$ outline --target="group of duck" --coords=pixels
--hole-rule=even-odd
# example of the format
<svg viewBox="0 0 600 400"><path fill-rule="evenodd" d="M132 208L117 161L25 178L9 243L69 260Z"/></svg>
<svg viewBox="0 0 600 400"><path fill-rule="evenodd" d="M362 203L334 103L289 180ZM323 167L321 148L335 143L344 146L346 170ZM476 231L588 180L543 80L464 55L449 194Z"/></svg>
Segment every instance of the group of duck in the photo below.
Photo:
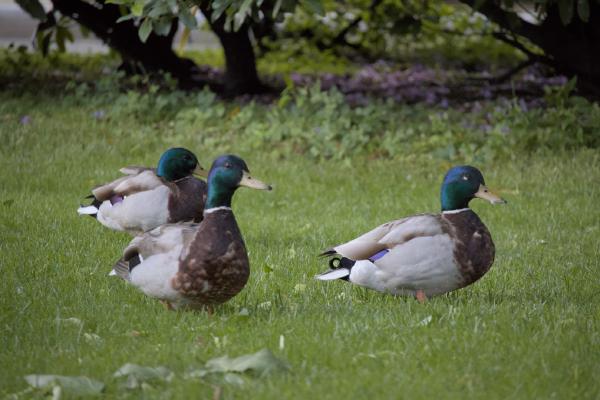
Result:
<svg viewBox="0 0 600 400"><path fill-rule="evenodd" d="M240 292L249 280L250 267L246 247L231 207L233 193L241 186L261 190L271 190L271 186L252 177L244 160L234 154L217 157L208 172L202 168L193 152L183 148L171 148L162 154L156 168L142 167L125 167L120 170L124 176L92 190L90 205L80 207L77 213L92 216L103 225L114 230L130 232L133 238L109 274L119 276L149 296L159 299L169 308L212 309L213 305L225 302ZM412 296L422 302L428 298L470 285L486 274L494 260L495 248L489 231L477 215L468 206L473 197L484 199L494 204L506 202L487 189L481 171L471 166L455 166L445 174L441 189L441 213L416 215L386 223L346 243L331 248L320 254L329 259L329 270L315 277L320 280L345 280L358 285L390 294Z"/></svg>

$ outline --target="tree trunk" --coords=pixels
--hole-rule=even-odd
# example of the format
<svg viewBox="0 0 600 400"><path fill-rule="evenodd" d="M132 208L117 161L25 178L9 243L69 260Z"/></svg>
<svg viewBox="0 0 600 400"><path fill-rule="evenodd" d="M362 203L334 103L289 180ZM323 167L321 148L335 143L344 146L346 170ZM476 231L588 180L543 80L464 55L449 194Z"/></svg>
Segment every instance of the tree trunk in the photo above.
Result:
<svg viewBox="0 0 600 400"><path fill-rule="evenodd" d="M582 94L591 98L600 99L600 4L594 1L589 2L590 11L588 23L581 21L578 16L574 15L572 21L567 25L562 25L557 4L548 7L546 17L540 25L535 25L522 21L516 25L511 22L515 19L509 17L512 13L504 10L492 0L487 0L477 10L501 27L518 35L526 38L543 50L546 56L544 61L569 77L577 76L578 82L578 88ZM461 0L465 4L473 7L478 0Z"/></svg>
<svg viewBox="0 0 600 400"><path fill-rule="evenodd" d="M224 80L224 94L228 96L234 96L242 94L258 94L268 92L269 88L260 81L256 67L256 62L254 50L249 35L249 28L247 24L242 25L238 31L226 31L225 26L225 17L224 15L215 21L211 21L212 10L210 6L209 2L203 1L198 6L209 23L212 31L216 34L220 41L224 50L226 64Z"/></svg>
<svg viewBox="0 0 600 400"><path fill-rule="evenodd" d="M99 7L80 0L52 0L54 7L62 14L70 17L91 31L109 46L120 53L127 69L131 69L135 71L153 72L162 71L168 72L179 81L180 86L185 88L200 87L211 83L199 77L199 70L195 63L188 59L178 57L172 49L172 41L177 29L177 21L173 23L170 33L166 36L161 36L151 33L145 43L140 40L138 34L138 29L131 20L117 23L117 19L121 16L118 5L99 3Z"/></svg>

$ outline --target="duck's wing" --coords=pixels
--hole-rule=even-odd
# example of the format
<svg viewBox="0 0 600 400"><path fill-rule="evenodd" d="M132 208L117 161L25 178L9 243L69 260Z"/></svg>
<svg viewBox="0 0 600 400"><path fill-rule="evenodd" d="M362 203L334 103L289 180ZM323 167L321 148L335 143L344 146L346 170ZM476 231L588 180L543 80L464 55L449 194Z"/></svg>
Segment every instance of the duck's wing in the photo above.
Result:
<svg viewBox="0 0 600 400"><path fill-rule="evenodd" d="M353 260L360 260L369 258L384 250L389 250L399 245L417 237L432 236L444 233L444 227L439 215L433 214L421 214L389 222L382 225L346 243L334 247L321 254L324 256L338 254Z"/></svg>
<svg viewBox="0 0 600 400"><path fill-rule="evenodd" d="M150 170L153 171L157 171L155 170L157 169L148 167L140 166L126 166L128 167L124 167L119 170L122 174L127 175L136 175L142 172Z"/></svg>
<svg viewBox="0 0 600 400"><path fill-rule="evenodd" d="M124 250L122 258L116 262L110 275L117 275L128 281L131 280L131 271L138 266L154 256L174 258L178 259L182 249L186 249L197 231L197 224L193 223L179 223L177 224L165 224L143 234L135 237Z"/></svg>
<svg viewBox="0 0 600 400"><path fill-rule="evenodd" d="M97 187L92 190L92 193L95 199L99 201L103 201L108 200L116 196L123 197L139 192L153 189L164 184L163 180L156 175L153 169L148 168L144 169L141 167L134 167L139 169L137 173L132 173L135 171L128 169L123 169L120 171L132 172L125 176L117 179L109 183Z"/></svg>
<svg viewBox="0 0 600 400"><path fill-rule="evenodd" d="M413 295L416 289L424 290L427 296L446 292L460 287L461 277L454 262L454 243L452 237L452 228L440 215L426 214L406 218L385 224L349 242L333 248L329 254L338 254L342 256L336 265L329 264L333 268L315 277L321 280L345 279L359 285L384 292Z"/></svg>
<svg viewBox="0 0 600 400"><path fill-rule="evenodd" d="M81 205L77 210L80 215L89 215L96 218L102 204L106 202L113 204L121 202L126 196L137 193L154 189L164 184L162 180L156 175L154 169L145 167L126 167L119 170L126 175L106 184L95 187L87 198L91 199L91 204L87 205Z"/></svg>

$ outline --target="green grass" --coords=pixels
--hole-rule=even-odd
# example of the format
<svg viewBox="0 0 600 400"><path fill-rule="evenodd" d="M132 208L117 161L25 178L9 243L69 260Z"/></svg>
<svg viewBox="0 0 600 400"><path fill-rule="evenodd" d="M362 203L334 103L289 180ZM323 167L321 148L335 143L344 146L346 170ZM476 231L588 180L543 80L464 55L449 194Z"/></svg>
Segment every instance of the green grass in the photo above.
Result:
<svg viewBox="0 0 600 400"><path fill-rule="evenodd" d="M600 157L596 149L516 154L507 159L485 158L478 164L491 188L497 188L510 203L502 208L475 200L472 205L492 232L498 252L492 271L471 287L434 299L422 305L411 299L395 298L339 282L316 282L312 277L327 265L315 255L328 246L347 240L380 223L414 213L438 210L439 183L450 162L428 153L373 160L364 155L333 161L306 159L303 154L272 155L266 144L251 146L240 130L224 144L216 127L203 134L203 125L175 131L173 117L160 120L139 118L125 113L98 122L91 116L100 101L92 96L79 98L22 97L0 92L0 328L0 397L26 389L24 375L38 373L87 376L106 382L106 398L212 398L216 386L222 387L221 398L258 399L341 399L388 398L591 399L600 396L600 292L598 287L600 242ZM220 153L230 151L245 157L254 175L275 185L273 193L239 190L233 205L250 254L252 273L245 291L210 315L192 312L166 312L158 301L150 299L107 273L130 238L124 234L108 231L90 218L76 216L76 206L92 186L118 176L117 168L129 164L153 165L162 151L170 145L188 146L207 164ZM291 365L290 372L250 380L242 386L183 378L184 372L216 356L248 354L266 347ZM176 373L171 383L155 383L143 393L122 389L112 374L126 361L149 366L165 365ZM67 317L81 319L82 327L59 321ZM85 333L99 335L101 342L87 341ZM21 115L31 116L29 125L18 124ZM405 107L403 115L409 120L412 108ZM278 347L282 335L286 346ZM430 324L419 324L431 316Z"/></svg>

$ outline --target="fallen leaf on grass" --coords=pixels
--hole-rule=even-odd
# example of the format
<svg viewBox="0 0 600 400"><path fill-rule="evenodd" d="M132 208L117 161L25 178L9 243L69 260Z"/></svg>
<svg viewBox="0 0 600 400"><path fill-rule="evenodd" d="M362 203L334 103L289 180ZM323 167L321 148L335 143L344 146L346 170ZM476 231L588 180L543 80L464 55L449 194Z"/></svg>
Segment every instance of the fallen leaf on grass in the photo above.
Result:
<svg viewBox="0 0 600 400"><path fill-rule="evenodd" d="M294 293L296 293L296 294L304 292L306 289L306 284L303 284L299 283L295 285L294 289Z"/></svg>
<svg viewBox="0 0 600 400"><path fill-rule="evenodd" d="M70 376L33 374L24 377L30 386L39 389L48 389L52 388L54 392L58 391L54 388L58 387L66 393L74 395L83 396L98 395L104 390L104 383L85 376Z"/></svg>
<svg viewBox="0 0 600 400"><path fill-rule="evenodd" d="M90 344L99 345L103 343L103 339L98 335L94 333L84 333L83 336L85 341Z"/></svg>
<svg viewBox="0 0 600 400"><path fill-rule="evenodd" d="M203 378L212 374L223 374L223 380L228 383L239 384L244 384L244 379L238 374L245 373L249 373L253 376L258 377L263 377L277 371L285 371L289 370L288 364L284 361L274 356L272 352L268 349L263 349L255 353L233 358L226 356L215 358L208 361L204 368L192 371L185 376L188 378Z"/></svg>
<svg viewBox="0 0 600 400"><path fill-rule="evenodd" d="M128 377L125 386L129 389L135 389L141 387L145 382L153 380L171 381L174 375L168 368L162 366L156 367L150 367L140 366L135 364L127 363L113 374L114 377Z"/></svg>
<svg viewBox="0 0 600 400"><path fill-rule="evenodd" d="M417 326L425 326L430 325L428 324L432 321L432 317L433 316L429 315L416 324L414 325Z"/></svg>

